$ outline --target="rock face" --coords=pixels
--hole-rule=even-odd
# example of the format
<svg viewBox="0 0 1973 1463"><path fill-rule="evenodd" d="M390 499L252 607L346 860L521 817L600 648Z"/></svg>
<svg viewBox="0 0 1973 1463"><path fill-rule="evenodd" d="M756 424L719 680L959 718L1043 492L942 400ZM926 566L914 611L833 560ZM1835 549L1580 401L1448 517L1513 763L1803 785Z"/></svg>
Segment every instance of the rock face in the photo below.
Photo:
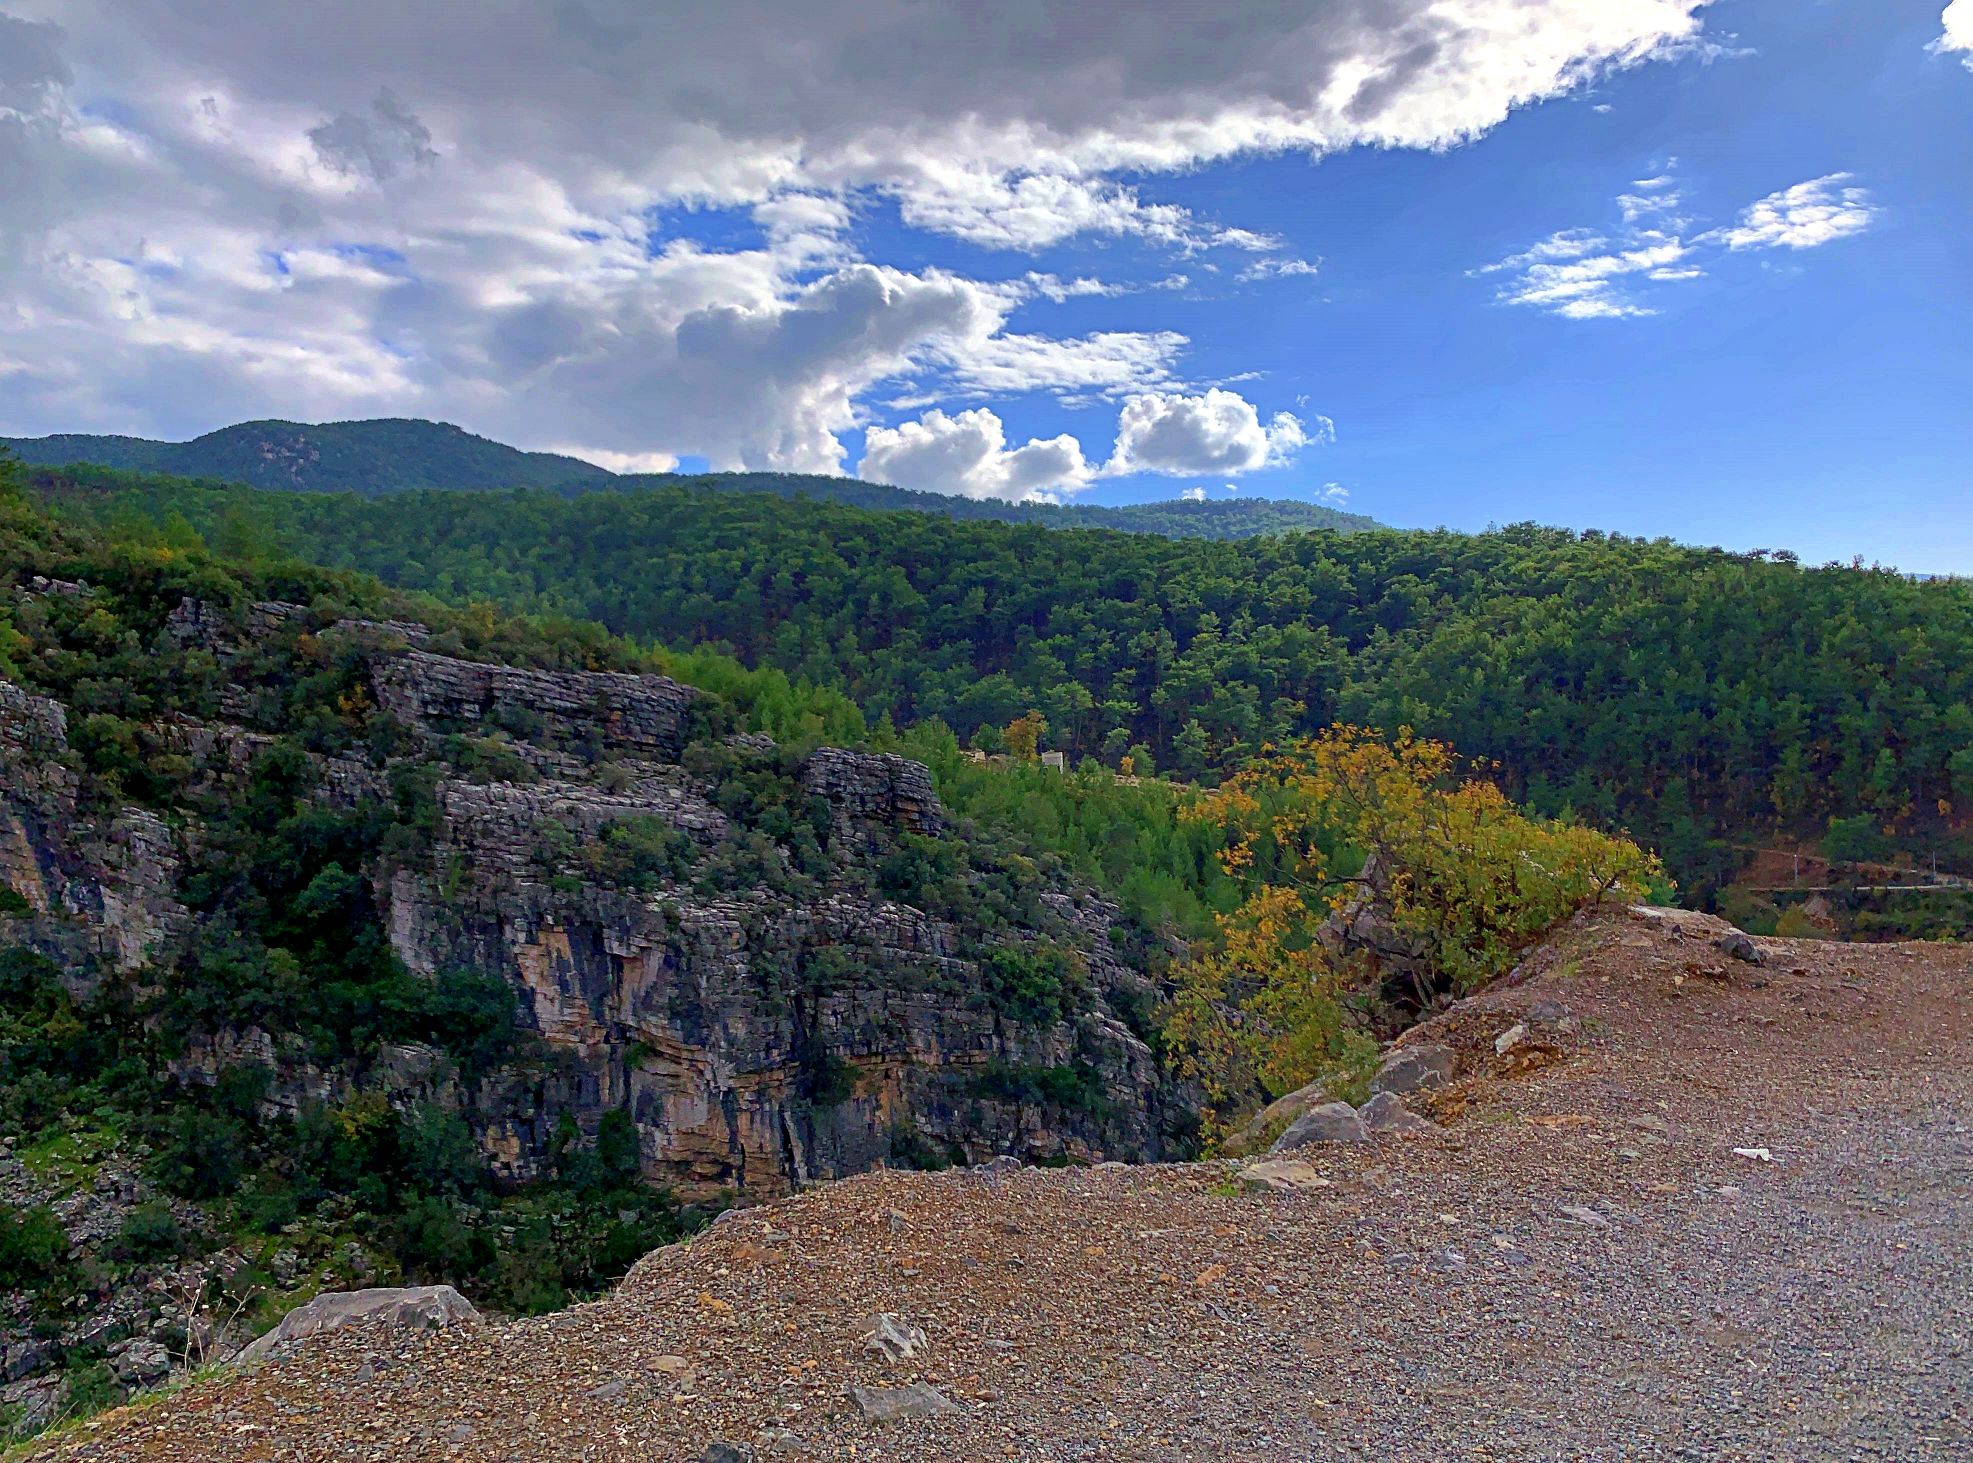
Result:
<svg viewBox="0 0 1973 1463"><path fill-rule="evenodd" d="M432 1330L480 1322L479 1312L449 1284L323 1293L287 1314L276 1326L243 1350L237 1360L248 1365L292 1348L315 1335L353 1325L367 1325L397 1329Z"/></svg>
<svg viewBox="0 0 1973 1463"><path fill-rule="evenodd" d="M511 986L541 1055L467 1078L430 1047L392 1045L357 1072L318 1068L309 1054L249 1028L205 1038L186 1059L195 1073L250 1059L276 1072L270 1104L292 1112L365 1085L397 1104L436 1103L464 1113L498 1174L517 1182L546 1175L560 1124L590 1135L612 1111L632 1118L644 1174L691 1197L730 1188L770 1194L879 1165L972 1162L1000 1153L1085 1160L1167 1157L1188 1116L1149 1046L1126 1020L1155 994L1115 953L1112 909L1083 890L1049 887L986 942L933 905L884 895L877 865L912 839L946 840L949 824L925 767L902 757L823 748L796 762L763 737L721 737L705 725L712 699L665 676L525 669L443 655L423 626L365 621L316 622L305 608L269 602L227 613L188 597L167 618L165 634L243 673L222 677L216 722L184 718L148 729L192 767L192 785L222 795L271 741L258 727L252 665L306 644L353 659L387 751L315 757L319 801L342 810L388 804L402 771L425 777L434 811L417 836L363 870L392 951L414 974L495 973ZM30 914L0 921L70 965L137 966L197 937L174 889L198 839L140 808L82 816L62 707L0 682L0 874ZM1021 959L1053 957L1075 993L1043 1017L995 998L986 958ZM785 797L773 839L750 823L768 797Z"/></svg>
<svg viewBox="0 0 1973 1463"><path fill-rule="evenodd" d="M87 813L78 805L78 779L72 765L64 707L0 680L0 881L27 910L11 919L0 913L9 941L40 949L82 978L99 965L130 970L142 964L149 952L186 928L188 915L173 893L181 863L177 837L161 818L147 809L128 807L109 813Z"/></svg>

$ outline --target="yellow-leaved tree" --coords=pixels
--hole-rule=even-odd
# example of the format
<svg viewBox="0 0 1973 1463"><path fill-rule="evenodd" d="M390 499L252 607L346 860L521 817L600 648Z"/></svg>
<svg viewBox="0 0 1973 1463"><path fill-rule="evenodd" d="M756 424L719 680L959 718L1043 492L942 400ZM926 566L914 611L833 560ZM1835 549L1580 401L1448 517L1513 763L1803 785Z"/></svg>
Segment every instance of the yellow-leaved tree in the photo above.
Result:
<svg viewBox="0 0 1973 1463"><path fill-rule="evenodd" d="M1367 1009L1388 979L1401 973L1409 1002L1420 1009L1506 973L1521 952L1586 903L1621 893L1634 898L1665 882L1658 860L1627 839L1525 814L1447 745L1402 732L1393 737L1341 726L1264 755L1189 804L1184 816L1223 827L1225 867L1247 884L1244 902L1218 920L1217 934L1181 973L1166 1025L1184 1072L1202 1082L1215 1123L1328 1074L1360 1067L1376 1054Z"/></svg>

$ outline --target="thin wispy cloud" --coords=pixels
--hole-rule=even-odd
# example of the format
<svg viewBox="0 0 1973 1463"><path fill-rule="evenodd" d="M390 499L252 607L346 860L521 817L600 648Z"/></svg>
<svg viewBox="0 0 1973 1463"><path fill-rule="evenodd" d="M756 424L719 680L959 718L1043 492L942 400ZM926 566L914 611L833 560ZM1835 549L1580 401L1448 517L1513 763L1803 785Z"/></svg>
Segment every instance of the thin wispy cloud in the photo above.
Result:
<svg viewBox="0 0 1973 1463"><path fill-rule="evenodd" d="M1638 180L1616 198L1618 224L1604 230L1575 228L1558 231L1521 252L1472 271L1475 276L1504 276L1495 296L1503 304L1534 308L1567 319L1623 319L1655 316L1659 289L1705 277L1711 261L1722 253L1774 249L1808 250L1867 230L1878 214L1868 195L1847 173L1830 174L1775 192L1743 209L1734 224L1690 234L1693 222L1684 212L1685 196L1674 174L1667 172Z"/></svg>

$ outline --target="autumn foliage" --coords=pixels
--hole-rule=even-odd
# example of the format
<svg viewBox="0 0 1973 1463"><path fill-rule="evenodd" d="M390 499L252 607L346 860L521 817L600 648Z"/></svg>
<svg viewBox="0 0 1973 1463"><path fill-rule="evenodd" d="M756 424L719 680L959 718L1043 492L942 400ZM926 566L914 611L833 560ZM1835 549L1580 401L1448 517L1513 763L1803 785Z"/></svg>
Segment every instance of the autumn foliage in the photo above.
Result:
<svg viewBox="0 0 1973 1463"><path fill-rule="evenodd" d="M1369 911L1387 945L1403 952L1409 986L1399 996L1420 1008L1504 974L1523 950L1584 904L1621 892L1636 898L1665 878L1657 860L1626 839L1523 814L1476 767L1461 763L1449 746L1403 732L1390 740L1356 727L1337 727L1283 749L1273 749L1191 804L1184 816L1220 826L1226 838L1222 861L1246 889L1242 904L1218 920L1217 937L1183 973L1167 1031L1219 1117L1357 1064L1373 1055L1371 1007L1388 996L1380 972L1347 942L1320 938L1325 923L1341 912Z"/></svg>

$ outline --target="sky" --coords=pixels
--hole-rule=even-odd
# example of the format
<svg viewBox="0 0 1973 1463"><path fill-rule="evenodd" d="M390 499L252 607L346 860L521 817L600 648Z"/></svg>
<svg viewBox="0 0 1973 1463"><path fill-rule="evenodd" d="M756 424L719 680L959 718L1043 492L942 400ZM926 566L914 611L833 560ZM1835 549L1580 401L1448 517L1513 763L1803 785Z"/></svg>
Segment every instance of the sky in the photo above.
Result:
<svg viewBox="0 0 1973 1463"><path fill-rule="evenodd" d="M849 473L937 492L1106 503L1240 494L1328 501L1397 525L1472 528L1527 520L1944 573L1973 573L1973 8L1965 0L1160 0L678 0L0 0L0 435L106 431L180 440L238 420L423 416L622 469L757 468Z"/></svg>

